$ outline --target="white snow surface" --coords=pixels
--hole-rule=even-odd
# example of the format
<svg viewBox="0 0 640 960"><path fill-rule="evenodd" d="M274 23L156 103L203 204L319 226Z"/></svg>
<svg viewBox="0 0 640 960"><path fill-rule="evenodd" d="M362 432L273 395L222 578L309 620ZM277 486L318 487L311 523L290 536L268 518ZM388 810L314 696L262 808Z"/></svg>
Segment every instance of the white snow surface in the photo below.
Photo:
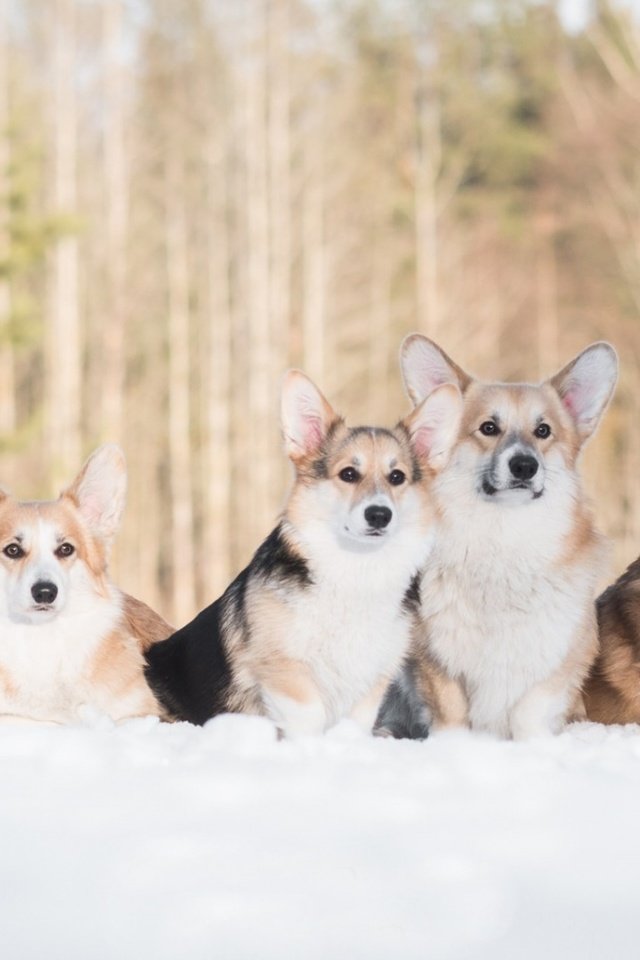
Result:
<svg viewBox="0 0 640 960"><path fill-rule="evenodd" d="M418 960L550 960L640 958L640 728L577 724L560 736L523 743L504 742L474 733L442 733L425 742L373 739L344 722L323 738L278 742L272 724L261 718L223 715L201 728L142 719L115 726L101 718L76 727L0 726L0 955L3 960L270 960Z"/></svg>

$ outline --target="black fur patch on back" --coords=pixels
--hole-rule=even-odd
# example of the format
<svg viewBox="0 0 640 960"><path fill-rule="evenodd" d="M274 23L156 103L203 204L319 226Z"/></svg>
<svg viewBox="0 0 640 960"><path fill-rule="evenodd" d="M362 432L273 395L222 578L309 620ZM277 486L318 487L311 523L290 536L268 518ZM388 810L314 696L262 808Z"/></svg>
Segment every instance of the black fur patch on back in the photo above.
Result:
<svg viewBox="0 0 640 960"><path fill-rule="evenodd" d="M282 525L278 525L258 549L255 554L247 571L264 579L276 579L282 583L303 586L309 585L312 581L308 565L305 559L294 551L287 542Z"/></svg>
<svg viewBox="0 0 640 960"><path fill-rule="evenodd" d="M146 653L145 677L157 699L173 718L201 725L214 716L227 710L228 695L232 677L231 666L226 652L222 624L224 607L228 592L224 596L205 609L192 621L167 639L151 646Z"/></svg>
<svg viewBox="0 0 640 960"><path fill-rule="evenodd" d="M165 640L151 646L147 652L145 673L147 681L160 703L174 718L201 725L214 716L229 709L229 696L233 675L233 666L227 652L227 638L231 629L238 631L246 642L251 638L246 606L246 592L250 580L257 577L264 581L275 580L280 583L306 586L312 582L306 561L290 548L279 525L257 550L250 564L235 579L220 598L196 616L194 620Z"/></svg>

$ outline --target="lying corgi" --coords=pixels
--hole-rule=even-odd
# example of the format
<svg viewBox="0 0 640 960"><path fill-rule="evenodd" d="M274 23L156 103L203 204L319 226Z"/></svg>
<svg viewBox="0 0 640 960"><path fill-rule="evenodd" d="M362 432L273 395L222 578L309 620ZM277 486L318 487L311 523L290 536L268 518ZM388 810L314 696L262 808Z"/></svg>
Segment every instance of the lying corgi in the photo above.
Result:
<svg viewBox="0 0 640 960"><path fill-rule="evenodd" d="M580 713L581 688L597 650L594 593L603 562L603 541L595 529L577 468L581 448L596 428L613 391L618 371L615 351L606 343L594 343L554 376L540 385L481 383L463 371L434 342L414 334L402 344L401 363L410 398L418 404L442 383L456 383L465 398L460 431L447 464L434 480L433 493L438 519L435 547L420 582L420 621L414 648L413 677L404 676L394 695L414 679L429 714L412 714L403 728L422 730L430 714L432 729L464 725L505 737L524 738L559 730L567 718ZM397 704L388 704L382 726L398 726Z"/></svg>
<svg viewBox="0 0 640 960"><path fill-rule="evenodd" d="M636 559L628 568L622 576L599 597L596 604L599 629L600 649L585 686L585 706L588 719L609 724L640 723L640 559Z"/></svg>
<svg viewBox="0 0 640 960"><path fill-rule="evenodd" d="M348 715L370 732L387 686L403 661L409 642L416 576L431 549L433 517L430 495L431 482L443 465L457 431L462 402L458 388L444 384L393 430L366 427L348 428L311 381L298 371L290 371L283 382L282 421L286 450L295 470L295 481L279 523L223 596L170 638L147 650L147 678L169 717L201 724L220 712L248 712L269 716L286 736L318 734Z"/></svg>
<svg viewBox="0 0 640 960"><path fill-rule="evenodd" d="M119 525L125 499L126 479L124 456L118 447L108 443L93 453L73 483L55 501L20 502L0 492L0 718L65 723L74 721L89 707L116 720L159 712L158 705L143 676L143 652L150 644L169 635L173 629L143 603L120 592L109 580L107 569L109 547Z"/></svg>

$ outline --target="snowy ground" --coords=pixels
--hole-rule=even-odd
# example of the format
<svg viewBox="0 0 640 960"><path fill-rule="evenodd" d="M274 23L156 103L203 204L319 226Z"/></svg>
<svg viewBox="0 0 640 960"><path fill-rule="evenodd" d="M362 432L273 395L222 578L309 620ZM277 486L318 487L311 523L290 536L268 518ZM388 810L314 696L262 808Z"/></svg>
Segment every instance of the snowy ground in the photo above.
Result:
<svg viewBox="0 0 640 960"><path fill-rule="evenodd" d="M440 735L425 743L373 740L344 724L324 738L292 743L276 741L272 725L255 717L221 717L202 729L141 719L116 728L106 723L76 728L0 727L0 955L3 960L237 960L378 960L461 958L503 960L614 960L640 957L640 729L608 728L583 724L556 738L518 745L465 733Z"/></svg>

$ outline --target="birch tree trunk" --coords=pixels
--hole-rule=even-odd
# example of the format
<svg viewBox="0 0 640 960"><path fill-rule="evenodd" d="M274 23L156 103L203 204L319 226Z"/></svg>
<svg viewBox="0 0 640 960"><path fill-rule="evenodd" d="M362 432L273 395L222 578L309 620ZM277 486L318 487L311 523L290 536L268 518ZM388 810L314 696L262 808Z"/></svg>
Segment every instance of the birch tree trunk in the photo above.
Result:
<svg viewBox="0 0 640 960"><path fill-rule="evenodd" d="M230 254L227 217L228 189L227 171L228 147L226 126L221 125L218 118L211 118L208 154L206 158L209 193L206 240L208 247L207 323L208 329L205 381L206 391L206 447L203 459L205 502L204 561L206 572L205 584L208 596L216 596L227 587L230 577L231 502L232 467L231 444L232 324L229 280Z"/></svg>
<svg viewBox="0 0 640 960"><path fill-rule="evenodd" d="M302 305L302 362L304 371L319 384L322 390L328 390L325 356L326 352L326 262L324 212L324 186L325 182L323 142L324 130L323 114L321 115L318 136L307 133L304 149L304 180L302 204L302 266L303 274Z"/></svg>
<svg viewBox="0 0 640 960"><path fill-rule="evenodd" d="M45 438L55 481L60 482L77 471L81 456L81 345L79 309L78 240L74 232L68 232L58 239L51 255L45 407ZM76 9L74 0L55 0L53 23L52 159L53 179L51 194L52 212L61 219L73 217L77 208L77 127L75 79L76 67L75 19Z"/></svg>
<svg viewBox="0 0 640 960"><path fill-rule="evenodd" d="M181 159L175 155L178 145L172 144L168 150L165 201L166 231L166 267L168 298L169 400L169 464L172 538L173 612L174 622L180 626L194 615L196 608L194 564L193 517L191 478L192 464L190 433L189 276L186 221L184 202L184 178Z"/></svg>
<svg viewBox="0 0 640 960"><path fill-rule="evenodd" d="M249 351L249 424L252 484L248 497L251 508L251 535L254 542L264 536L273 522L272 509L274 415L277 415L276 390L273 376L270 305L270 242L266 82L265 67L266 11L265 0L260 0L248 7L250 59L245 80L247 199L248 315Z"/></svg>
<svg viewBox="0 0 640 960"><path fill-rule="evenodd" d="M441 155L440 122L438 105L427 101L426 92L420 86L417 93L416 114L415 223L416 265L416 305L419 330L438 340L441 316L438 276L438 224L437 181Z"/></svg>
<svg viewBox="0 0 640 960"><path fill-rule="evenodd" d="M542 220L539 218L537 233L536 282L537 302L537 326L538 370L540 377L546 377L559 366L559 338L557 278L557 268L554 244L555 216L551 213L547 213Z"/></svg>
<svg viewBox="0 0 640 960"><path fill-rule="evenodd" d="M122 0L107 0L103 9L103 37L105 106L104 161L105 195L105 257L107 272L107 298L103 329L104 355L102 386L102 435L106 438L119 439L123 434L125 364L126 288L126 253L128 229L128 188L125 143L124 84L122 60L124 38Z"/></svg>
<svg viewBox="0 0 640 960"><path fill-rule="evenodd" d="M8 16L4 6L0 15L0 263L8 266L11 254L10 229L10 164L11 160L10 147L9 67ZM12 304L9 270L5 268L0 276L0 435L11 436L16 428L15 372L13 347L10 328ZM5 475L4 482L8 482Z"/></svg>

